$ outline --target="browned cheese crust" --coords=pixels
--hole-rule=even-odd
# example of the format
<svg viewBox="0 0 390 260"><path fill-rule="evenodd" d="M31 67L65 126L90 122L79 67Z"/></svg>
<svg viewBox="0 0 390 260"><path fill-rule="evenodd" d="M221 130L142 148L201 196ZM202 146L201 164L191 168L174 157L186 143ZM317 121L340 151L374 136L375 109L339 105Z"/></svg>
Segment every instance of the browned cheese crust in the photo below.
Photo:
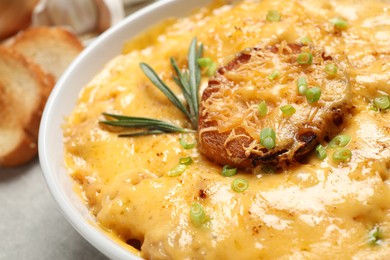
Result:
<svg viewBox="0 0 390 260"><path fill-rule="evenodd" d="M350 89L349 81L344 70L337 60L322 49L312 46L305 46L283 42L271 47L257 47L238 53L234 59L217 71L216 75L209 80L208 86L203 93L200 106L199 129L200 150L210 159L222 165L228 165L250 170L262 165L267 165L279 167L287 167L298 163L320 143L329 140L344 127L349 113ZM297 91L297 80L301 77L305 77L309 87L320 87L322 93L319 102L309 103L304 95L299 95ZM266 127L274 129L276 136L276 146L272 149L268 149L260 144L260 130ZM312 53L313 59L312 64L298 64L297 57L302 52ZM279 107L290 104L297 110L292 116L283 115ZM258 104L263 101L267 104L268 112L266 116L260 116L258 110ZM335 64L338 69L336 75L329 75L325 70L325 66L331 63ZM280 74L274 79L270 79L269 75L276 71Z"/></svg>

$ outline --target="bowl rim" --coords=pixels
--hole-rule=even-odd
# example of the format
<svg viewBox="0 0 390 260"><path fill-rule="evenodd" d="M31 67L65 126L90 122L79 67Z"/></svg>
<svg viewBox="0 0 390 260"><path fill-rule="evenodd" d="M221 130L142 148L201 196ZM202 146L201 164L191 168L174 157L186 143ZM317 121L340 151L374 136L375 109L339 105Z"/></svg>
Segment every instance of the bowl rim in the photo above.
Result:
<svg viewBox="0 0 390 260"><path fill-rule="evenodd" d="M61 125L64 123L64 118L71 113L64 112L60 105L60 101L66 100L63 95L66 91L66 87L70 84L75 75L81 74L79 70L88 63L84 62L89 59L94 55L104 56L99 58L100 62L96 64L92 64L92 72L87 72L88 76L83 76L81 80L78 80L79 85L79 91L100 71L103 69L104 65L115 57L110 55L106 56L103 51L112 38L126 31L128 33L125 39L130 39L154 24L165 18L172 16L182 16L184 13L178 13L175 8L186 10L188 14L193 8L203 6L211 0L159 0L145 7L130 15L101 35L82 51L63 74L53 89L48 99L42 115L40 126L38 144L39 160L45 182L50 192L62 214L73 227L82 237L103 254L112 259L130 259L135 260L141 258L130 251L121 246L101 230L98 230L95 225L85 218L67 196L55 173L66 170L58 168L64 168L63 163L63 133ZM79 93L75 93L71 104L66 105L73 110ZM118 56L124 42L119 42L114 47ZM134 31L128 32L134 23ZM55 113L58 110L63 111L59 115ZM53 142L60 146L53 147ZM70 178L70 174L63 178ZM142 23L143 19L149 22ZM82 202L80 196L76 197ZM119 36L122 38L126 36Z"/></svg>

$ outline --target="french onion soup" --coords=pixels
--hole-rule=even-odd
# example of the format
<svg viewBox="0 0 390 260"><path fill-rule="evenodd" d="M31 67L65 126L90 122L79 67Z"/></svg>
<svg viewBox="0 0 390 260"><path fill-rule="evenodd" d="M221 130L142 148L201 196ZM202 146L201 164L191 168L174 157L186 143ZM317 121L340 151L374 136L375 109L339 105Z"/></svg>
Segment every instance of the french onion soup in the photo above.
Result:
<svg viewBox="0 0 390 260"><path fill-rule="evenodd" d="M65 164L84 200L100 227L138 256L148 259L386 259L390 254L390 2L381 0L316 0L246 0L242 1L215 1L186 17L169 19L124 44L123 53L112 60L80 93L79 101L64 125Z"/></svg>

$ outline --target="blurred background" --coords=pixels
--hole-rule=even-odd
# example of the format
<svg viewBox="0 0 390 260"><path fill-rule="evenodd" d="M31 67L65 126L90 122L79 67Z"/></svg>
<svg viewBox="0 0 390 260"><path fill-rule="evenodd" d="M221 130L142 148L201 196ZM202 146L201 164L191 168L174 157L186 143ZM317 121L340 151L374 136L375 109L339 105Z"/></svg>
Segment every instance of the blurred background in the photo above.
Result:
<svg viewBox="0 0 390 260"><path fill-rule="evenodd" d="M0 42L16 34L20 31L33 26L65 26L73 32L83 39L92 38L117 23L127 15L154 1L152 0L0 0Z"/></svg>

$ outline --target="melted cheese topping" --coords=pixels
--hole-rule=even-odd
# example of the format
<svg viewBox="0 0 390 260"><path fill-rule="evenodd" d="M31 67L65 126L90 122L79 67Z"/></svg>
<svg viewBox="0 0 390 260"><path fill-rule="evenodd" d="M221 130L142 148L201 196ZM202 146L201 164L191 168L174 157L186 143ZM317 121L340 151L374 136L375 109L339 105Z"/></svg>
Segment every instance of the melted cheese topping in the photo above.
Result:
<svg viewBox="0 0 390 260"><path fill-rule="evenodd" d="M246 50L242 55L250 55L250 61L239 63L238 68L228 69L229 65L223 68L222 72L213 77L209 86L212 90L207 99L202 101L204 121L212 126L200 129L200 138L205 132L214 131L221 133L230 133L224 145L228 155L229 151L228 143L238 138L244 138L252 140L249 146L242 145L248 155L252 153L263 155L264 147L259 144L259 130L268 126L275 130L277 137L276 147L272 149L272 153L288 148L292 149L294 145L298 146L297 133L305 129L309 129L322 139L338 129L331 123L333 115L331 109L347 111L348 103L351 98L349 81L342 69L338 68L337 72L330 77L325 70L326 65L334 64L335 60L318 48L296 45L300 49L294 53L290 47L286 46L286 41L276 45L278 49L276 53L266 47L255 50ZM300 76L304 78L310 87L315 86L321 88L321 100L312 104L307 103L305 96L297 94L297 81ZM297 64L296 57L300 52L313 54L313 63L309 66ZM297 110L292 116L285 116L280 112L280 107L289 104ZM259 116L258 105L261 101L265 101L267 108L266 116ZM279 73L276 79L269 79L269 75L276 71ZM328 60L324 60L324 56L328 56ZM328 129L322 130L326 124ZM215 81L218 85L213 85Z"/></svg>
<svg viewBox="0 0 390 260"><path fill-rule="evenodd" d="M233 5L215 5L200 10L188 17L169 22L151 34L140 37L125 46L126 53L114 59L82 91L77 105L64 127L65 159L67 168L82 191L85 200L100 226L124 242L138 240L143 244L139 256L156 259L272 259L328 258L383 259L390 255L390 116L390 111L375 111L371 109L373 98L384 93L390 94L390 4L380 1L318 1L297 1L279 0L248 1ZM185 64L188 45L195 35L205 46L205 55L223 64L232 58L235 53L260 44L269 45L283 41L295 43L305 36L310 37L315 45L321 46L329 52L345 56L345 64L352 86L353 115L342 133L350 135L353 139L347 147L352 151L352 160L343 164L335 163L331 157L333 151L329 148L327 157L323 162L312 156L307 163L279 174L261 175L239 172L235 177L223 177L220 173L222 167L209 161L195 149L185 150L179 144L180 135L171 134L133 138L118 138L117 133L108 131L98 124L102 112L157 118L184 126L188 124L182 114L147 80L138 67L139 62L145 62L152 66L170 86L174 86L168 57L175 57L181 67ZM189 220L189 209L193 202L201 203L210 219L204 227L197 227ZM168 177L167 172L177 165L179 158L190 156L195 160L180 177ZM231 187L232 180L238 177L248 179L249 189L242 193L235 193ZM343 17L350 23L347 30L337 33L329 21L335 17ZM270 23L264 20L269 9L281 12L282 21ZM380 238L378 245L368 243L370 230L379 226ZM203 85L208 83L204 77Z"/></svg>

